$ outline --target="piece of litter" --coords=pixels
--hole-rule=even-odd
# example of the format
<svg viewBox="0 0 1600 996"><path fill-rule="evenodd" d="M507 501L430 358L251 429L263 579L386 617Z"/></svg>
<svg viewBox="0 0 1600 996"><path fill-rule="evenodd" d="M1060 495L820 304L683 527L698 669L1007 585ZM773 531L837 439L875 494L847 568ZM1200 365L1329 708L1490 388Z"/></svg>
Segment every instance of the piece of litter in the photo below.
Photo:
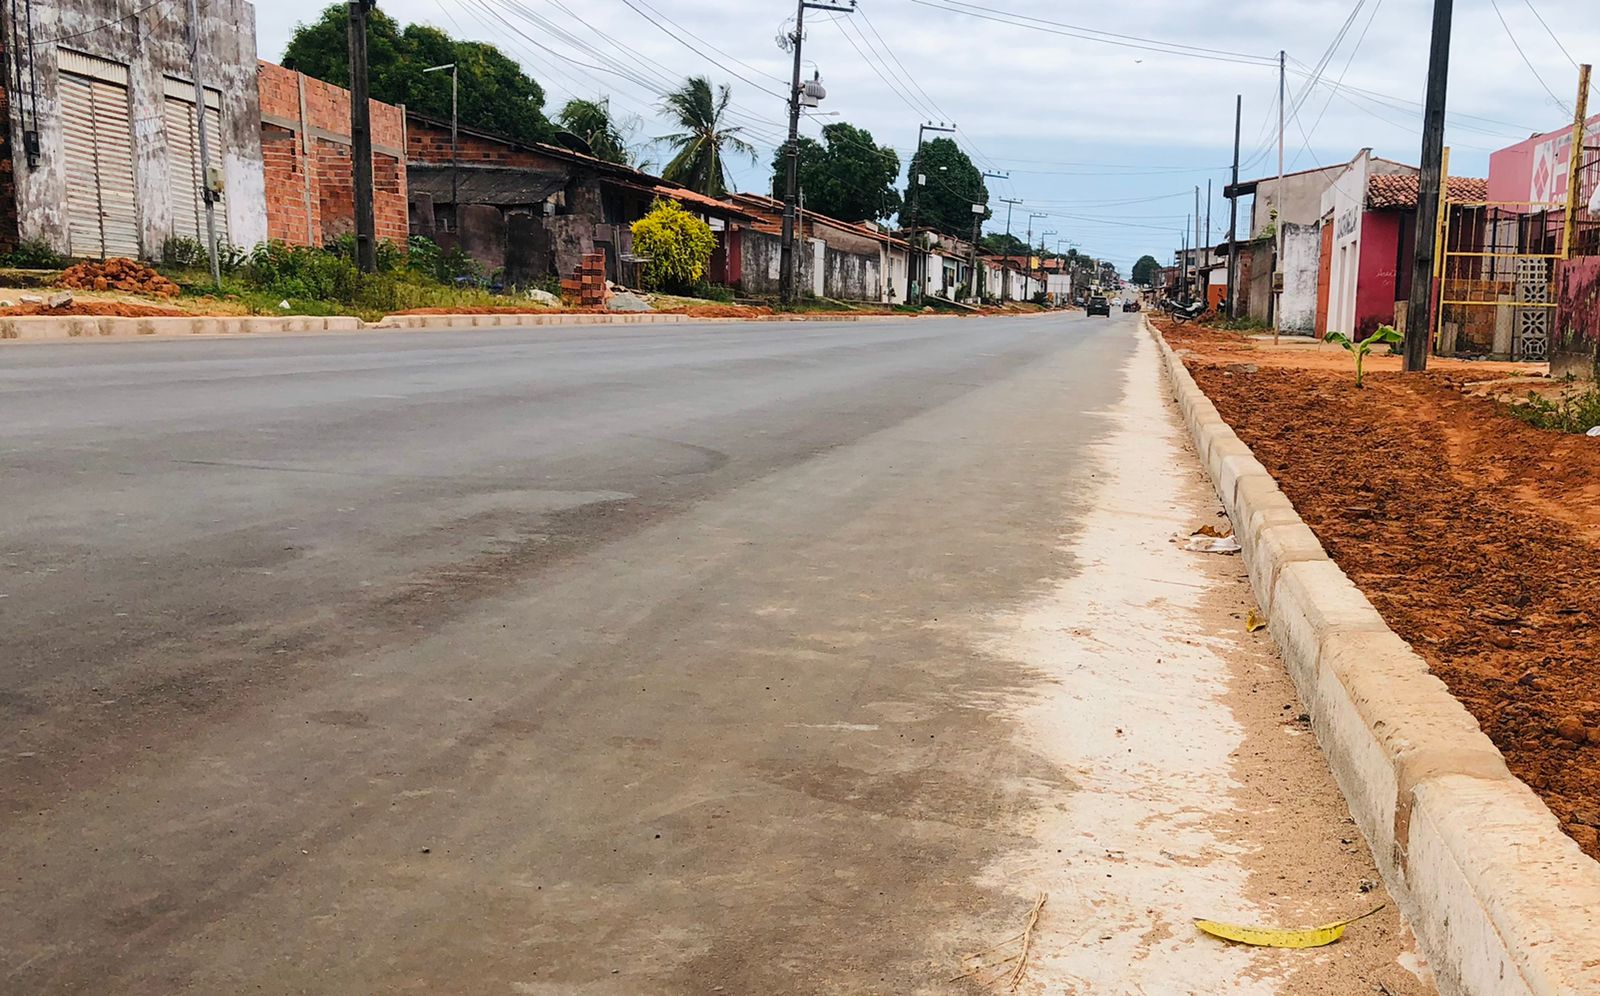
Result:
<svg viewBox="0 0 1600 996"><path fill-rule="evenodd" d="M1589 437L1600 437L1600 425L1592 427L1584 434Z"/></svg>
<svg viewBox="0 0 1600 996"><path fill-rule="evenodd" d="M1190 536L1184 548L1190 551L1223 554L1238 554L1242 549L1237 539L1233 535L1223 536L1212 536L1199 533Z"/></svg>
<svg viewBox="0 0 1600 996"><path fill-rule="evenodd" d="M1194 920L1197 929L1224 939L1250 945L1282 948L1307 948L1324 946L1340 939L1346 927L1383 909L1381 905L1358 916L1317 927L1299 930L1238 925L1202 919Z"/></svg>
<svg viewBox="0 0 1600 996"><path fill-rule="evenodd" d="M1259 615L1256 609L1252 608L1247 614L1245 622L1245 627L1247 631L1252 633L1264 628L1267 626L1267 621Z"/></svg>
<svg viewBox="0 0 1600 996"><path fill-rule="evenodd" d="M289 310L291 307L289 300L285 299L280 301L279 308L283 310Z"/></svg>

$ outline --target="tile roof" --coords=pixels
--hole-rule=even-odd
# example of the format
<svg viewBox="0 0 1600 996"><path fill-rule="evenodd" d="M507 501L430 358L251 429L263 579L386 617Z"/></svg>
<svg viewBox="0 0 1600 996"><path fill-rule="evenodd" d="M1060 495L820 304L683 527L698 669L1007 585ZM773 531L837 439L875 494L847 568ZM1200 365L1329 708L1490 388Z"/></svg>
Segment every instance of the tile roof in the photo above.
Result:
<svg viewBox="0 0 1600 996"><path fill-rule="evenodd" d="M1374 209L1407 209L1417 207L1420 176L1412 174L1378 174L1368 177L1367 206ZM1487 199L1487 179L1463 177L1448 177L1448 193L1451 198L1459 200L1480 201Z"/></svg>

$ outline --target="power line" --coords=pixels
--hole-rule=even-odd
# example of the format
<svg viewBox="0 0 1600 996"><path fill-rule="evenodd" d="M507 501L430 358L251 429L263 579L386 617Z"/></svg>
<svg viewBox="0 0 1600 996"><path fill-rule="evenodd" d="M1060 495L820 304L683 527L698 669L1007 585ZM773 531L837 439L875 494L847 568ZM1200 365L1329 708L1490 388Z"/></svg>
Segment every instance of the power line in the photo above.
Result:
<svg viewBox="0 0 1600 996"><path fill-rule="evenodd" d="M1558 48L1574 68L1579 68L1579 63L1573 58L1559 38L1553 31L1533 4L1531 0L1524 0L1525 4ZM1600 95L1600 84L1590 83L1591 89Z"/></svg>
<svg viewBox="0 0 1600 996"><path fill-rule="evenodd" d="M1518 42L1496 0L1490 0L1491 5L1508 38L1526 66L1535 79L1550 97L1552 101L1569 114L1573 113L1572 109L1555 94L1544 80L1527 56Z"/></svg>
<svg viewBox="0 0 1600 996"><path fill-rule="evenodd" d="M914 4L963 14L989 21L1116 46L1160 53L1247 64L1268 65L1277 60L1271 57L1157 40L1058 22L988 7L982 7L959 0L944 0L938 4L931 0L910 0Z"/></svg>

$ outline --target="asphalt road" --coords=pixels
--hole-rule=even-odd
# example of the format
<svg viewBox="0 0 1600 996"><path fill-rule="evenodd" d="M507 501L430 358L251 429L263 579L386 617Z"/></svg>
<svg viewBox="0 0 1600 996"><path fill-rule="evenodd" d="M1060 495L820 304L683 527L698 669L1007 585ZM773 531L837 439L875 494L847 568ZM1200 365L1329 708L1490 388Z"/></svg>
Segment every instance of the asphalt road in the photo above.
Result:
<svg viewBox="0 0 1600 996"><path fill-rule="evenodd" d="M1038 871L1055 833L1092 848L1171 849L1173 835L1107 795L1094 820L1128 824L1116 844L1061 813L1084 774L1022 733L1018 710L1096 659L995 649L994 627L1081 572L1068 543L1095 503L1109 448L1154 431L1178 438L1157 402L1153 348L1122 314L1076 317L425 333L0 348L0 987L18 993L946 993L964 952L1016 933L1032 898L991 873L1008 859ZM1159 762L1164 739L1123 755L1119 718L1100 715L1128 792ZM1166 499L1136 539L1158 553L1192 512ZM1134 382L1154 413L1148 430L1113 412ZM1137 606L1151 603L1137 558L1117 585ZM1206 586L1183 560L1158 594ZM1135 889L1116 898L1138 918L1159 901ZM1081 948L1076 927L1057 919L1058 953ZM1196 801L1173 796L1173 818L1193 823ZM1202 841L1195 862L1239 852ZM1169 617L1181 644L1200 623ZM1302 797L1332 795L1325 773ZM1175 441L1157 459L1175 475ZM1228 771L1224 736L1211 770Z"/></svg>
<svg viewBox="0 0 1600 996"><path fill-rule="evenodd" d="M965 875L1017 828L997 775L1030 763L973 701L1019 687L1025 676L971 653L960 628L1057 571L1054 537L1080 448L1102 430L1079 413L1109 404L1134 326L1118 317L433 333L14 347L0 353L0 631L0 846L6 869L0 942L12 991L528 992L899 991L928 982L942 928L996 912Z"/></svg>

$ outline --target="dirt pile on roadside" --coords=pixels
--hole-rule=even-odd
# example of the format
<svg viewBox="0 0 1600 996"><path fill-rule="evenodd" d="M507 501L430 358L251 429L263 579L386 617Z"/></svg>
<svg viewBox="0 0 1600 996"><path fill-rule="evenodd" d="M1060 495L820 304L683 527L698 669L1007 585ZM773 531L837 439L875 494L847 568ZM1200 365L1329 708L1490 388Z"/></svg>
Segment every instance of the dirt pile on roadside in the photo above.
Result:
<svg viewBox="0 0 1600 996"><path fill-rule="evenodd" d="M1249 339L1190 327L1169 333L1169 341L1200 353L1186 359L1197 382L1276 479L1336 562L1353 578L1393 628L1423 656L1506 756L1511 769L1543 798L1586 852L1600 860L1600 667L1600 494L1600 440L1534 428L1510 417L1494 401L1465 396L1459 387L1484 369L1450 364L1419 378L1382 370L1370 373L1366 390L1356 389L1347 366L1292 364L1263 346L1241 367L1237 356Z"/></svg>
<svg viewBox="0 0 1600 996"><path fill-rule="evenodd" d="M27 303L0 308L0 317L52 316L58 317L185 317L189 314L177 309L119 301L90 301L80 300L64 306L54 307L40 303Z"/></svg>
<svg viewBox="0 0 1600 996"><path fill-rule="evenodd" d="M100 262L79 263L65 270L57 282L57 286L70 289L101 291L114 290L159 297L176 297L180 292L179 286L152 268L127 258L115 258Z"/></svg>

